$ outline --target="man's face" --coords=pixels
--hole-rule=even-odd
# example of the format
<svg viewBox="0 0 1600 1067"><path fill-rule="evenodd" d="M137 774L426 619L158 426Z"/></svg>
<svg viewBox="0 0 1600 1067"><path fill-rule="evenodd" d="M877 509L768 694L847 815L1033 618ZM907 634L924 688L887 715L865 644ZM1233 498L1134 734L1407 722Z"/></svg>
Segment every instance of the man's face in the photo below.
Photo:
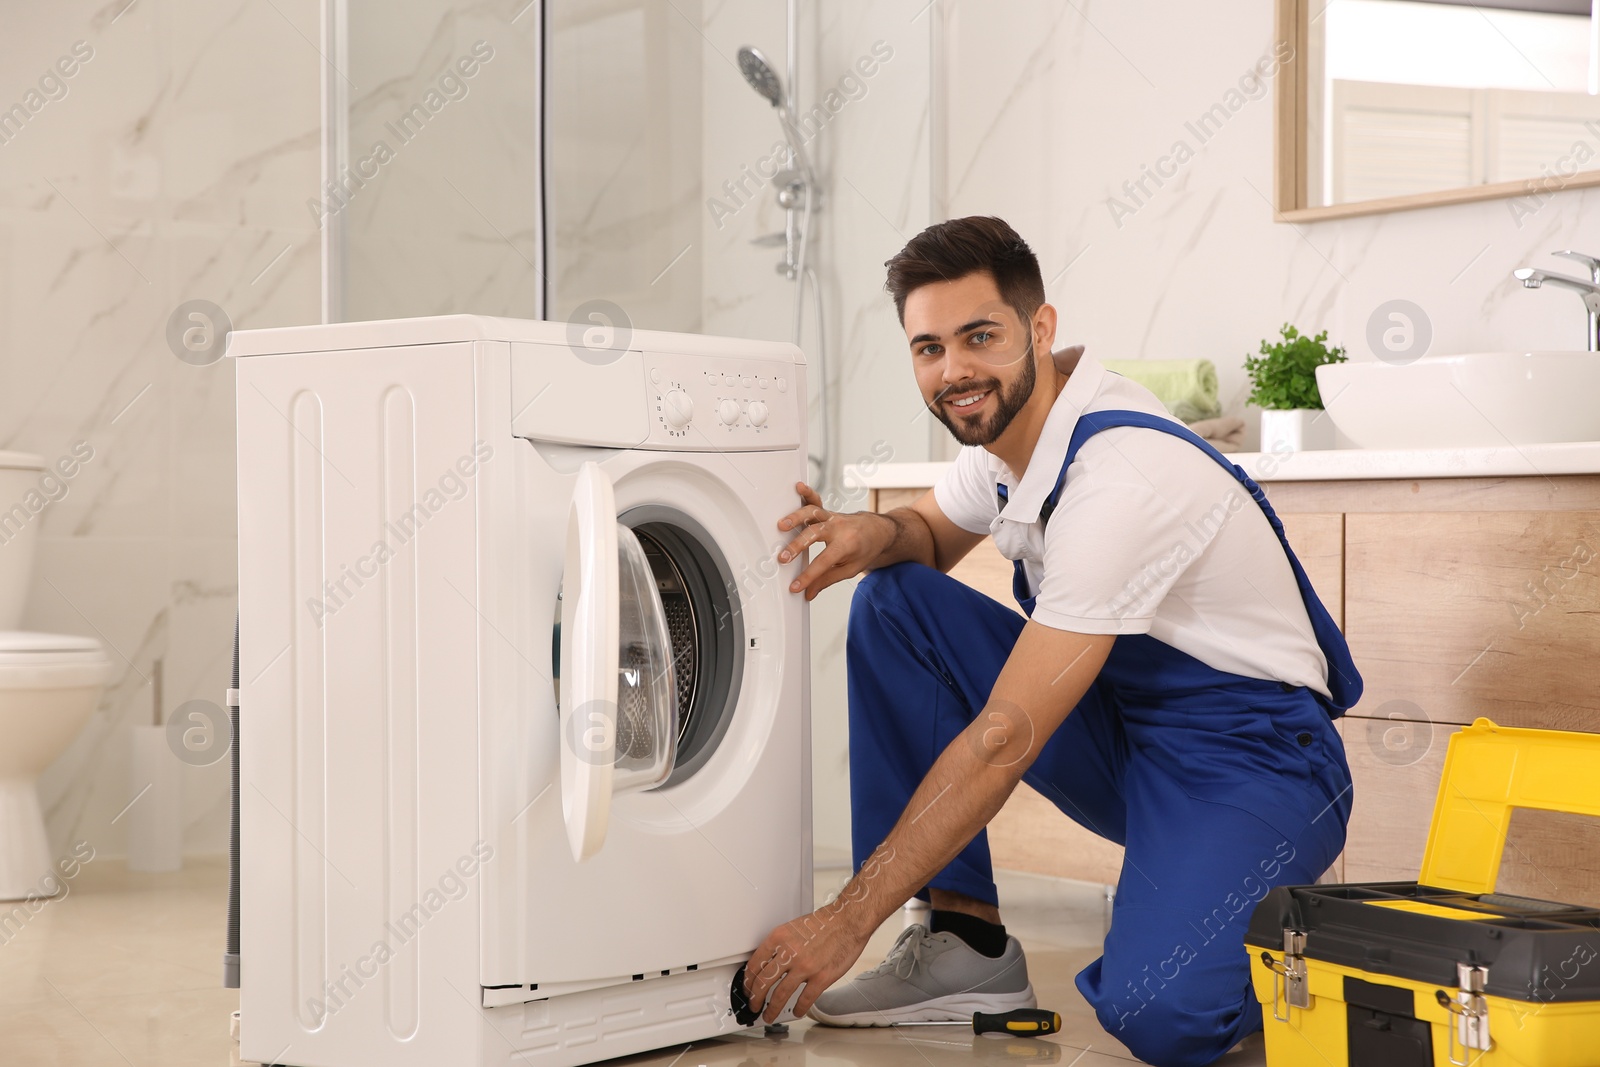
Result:
<svg viewBox="0 0 1600 1067"><path fill-rule="evenodd" d="M976 272L952 281L923 285L908 294L904 309L904 327L909 338L915 374L925 403L962 445L985 446L999 438L1032 395L1036 379L1032 326L1003 301L991 274Z"/></svg>

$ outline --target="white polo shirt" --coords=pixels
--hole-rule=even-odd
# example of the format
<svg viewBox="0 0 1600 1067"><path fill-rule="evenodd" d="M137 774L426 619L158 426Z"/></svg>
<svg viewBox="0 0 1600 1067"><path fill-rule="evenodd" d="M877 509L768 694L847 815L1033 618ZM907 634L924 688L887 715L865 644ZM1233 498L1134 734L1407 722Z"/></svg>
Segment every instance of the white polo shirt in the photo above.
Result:
<svg viewBox="0 0 1600 1067"><path fill-rule="evenodd" d="M1120 408L1173 418L1152 392L1084 355L1053 404L1020 484L1003 462L982 447L965 446L934 487L936 504L954 524L972 533L991 534L1004 557L1023 560L1031 591L1038 591L1033 620L1054 628L1093 634L1147 634L1221 671L1306 686L1327 696L1327 668L1288 561L1265 515L1237 479L1192 443L1166 433L1139 427L1115 427L1090 436L1074 459L1056 507L1042 530L1039 509L1054 487L1080 414ZM1006 485L1009 500L1002 512L996 493L997 482Z"/></svg>

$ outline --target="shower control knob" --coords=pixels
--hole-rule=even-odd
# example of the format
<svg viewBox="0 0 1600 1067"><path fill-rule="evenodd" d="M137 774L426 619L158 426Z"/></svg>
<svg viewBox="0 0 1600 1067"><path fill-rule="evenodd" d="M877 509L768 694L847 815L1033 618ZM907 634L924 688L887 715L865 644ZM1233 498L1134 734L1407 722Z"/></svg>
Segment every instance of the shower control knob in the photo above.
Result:
<svg viewBox="0 0 1600 1067"><path fill-rule="evenodd" d="M768 407L763 401L752 401L747 410L751 424L758 427L766 423L768 416Z"/></svg>
<svg viewBox="0 0 1600 1067"><path fill-rule="evenodd" d="M736 423L741 413L740 405L733 399L723 399L719 405L719 417L724 424L731 426Z"/></svg>
<svg viewBox="0 0 1600 1067"><path fill-rule="evenodd" d="M691 420L693 412L692 398L685 391L674 389L666 394L663 404L663 415L668 426L673 429L681 429L688 425Z"/></svg>

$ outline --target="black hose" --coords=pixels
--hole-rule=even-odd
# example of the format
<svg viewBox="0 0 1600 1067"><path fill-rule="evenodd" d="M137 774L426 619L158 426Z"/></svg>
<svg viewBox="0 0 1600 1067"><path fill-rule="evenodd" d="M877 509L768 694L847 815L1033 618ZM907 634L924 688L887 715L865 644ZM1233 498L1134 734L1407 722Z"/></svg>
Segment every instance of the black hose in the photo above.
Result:
<svg viewBox="0 0 1600 1067"><path fill-rule="evenodd" d="M239 622L237 612L233 651L231 689L229 695L231 786L229 863L229 893L223 987L237 989L240 984L240 926L239 887L240 883L239 784L239 720L238 693L240 681Z"/></svg>

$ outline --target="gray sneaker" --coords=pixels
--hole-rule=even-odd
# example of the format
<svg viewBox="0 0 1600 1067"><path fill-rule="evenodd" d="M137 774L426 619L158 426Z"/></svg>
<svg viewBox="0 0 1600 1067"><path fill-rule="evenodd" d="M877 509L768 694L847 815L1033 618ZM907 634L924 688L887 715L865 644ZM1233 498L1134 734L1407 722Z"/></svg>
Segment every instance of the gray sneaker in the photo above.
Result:
<svg viewBox="0 0 1600 1067"><path fill-rule="evenodd" d="M950 932L931 934L925 926L916 923L903 931L882 964L820 995L808 1015L824 1025L861 1027L890 1025L894 1023L968 1021L974 1012L1001 1012L1037 1006L1019 941L1011 936L1001 957L988 959Z"/></svg>

